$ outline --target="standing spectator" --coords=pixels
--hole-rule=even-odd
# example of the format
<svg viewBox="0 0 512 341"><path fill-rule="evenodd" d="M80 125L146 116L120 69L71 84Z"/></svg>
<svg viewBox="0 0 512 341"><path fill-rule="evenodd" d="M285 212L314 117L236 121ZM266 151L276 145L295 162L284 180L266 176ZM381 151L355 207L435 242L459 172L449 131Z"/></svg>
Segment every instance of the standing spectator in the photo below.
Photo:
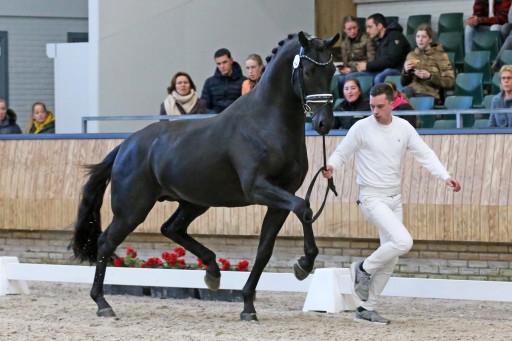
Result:
<svg viewBox="0 0 512 341"><path fill-rule="evenodd" d="M259 81L261 77L263 70L264 64L263 66L263 61L260 55L256 54L250 54L245 61L245 65L248 77L242 84L242 89L241 91L243 95L249 92Z"/></svg>
<svg viewBox="0 0 512 341"><path fill-rule="evenodd" d="M36 102L32 105L32 109L27 130L27 134L50 134L55 133L55 119L53 113L47 109L44 103L40 102Z"/></svg>
<svg viewBox="0 0 512 341"><path fill-rule="evenodd" d="M374 84L383 83L387 75L400 75L407 55L411 49L410 45L406 37L402 33L403 29L396 21L392 21L387 27L386 18L379 12L368 17L366 23L366 30L370 37L376 41L376 56L375 60L367 62L357 62L357 69L358 73L353 74L353 76L366 75L372 75L374 78Z"/></svg>
<svg viewBox="0 0 512 341"><path fill-rule="evenodd" d="M343 20L343 29L345 37L341 44L342 67L338 76L338 84L340 92L343 92L345 79L352 78L352 73L357 72L357 63L373 61L375 58L375 42L367 33L361 32L359 30L356 18L352 16L346 16Z"/></svg>
<svg viewBox="0 0 512 341"><path fill-rule="evenodd" d="M344 99L339 107L335 108L335 110L340 111L366 111L370 112L370 107L368 99L364 99L362 93L361 86L359 82L356 78L350 78L345 81L343 89ZM335 117L333 129L350 129L351 126L360 119L364 116L343 116L341 117Z"/></svg>
<svg viewBox="0 0 512 341"><path fill-rule="evenodd" d="M332 177L333 171L340 168L355 154L356 173L359 186L359 198L357 202L363 216L378 229L381 246L363 261L352 263L351 270L354 293L362 302L355 312L355 320L380 324L389 324L389 320L381 316L376 310L379 298L395 268L399 256L408 252L413 244L413 240L403 222L403 214L401 194L401 166L408 149L417 161L423 165L432 175L443 181L456 192L460 191L461 187L458 181L451 176L434 153L406 121L392 115L393 91L388 84L377 84L372 89L370 95L370 103L373 115L356 122L328 160L326 169L322 172L324 177L328 178Z"/></svg>
<svg viewBox="0 0 512 341"><path fill-rule="evenodd" d="M168 88L167 89L168 95L164 100L160 107L160 114L163 115L198 114L207 113L205 102L198 97L196 91L196 87L189 74L182 72L177 72L173 77Z"/></svg>
<svg viewBox="0 0 512 341"><path fill-rule="evenodd" d="M508 13L510 8L511 2L510 0L475 0L473 7L473 15L466 20L466 24L464 36L465 51L466 55L472 51L473 40L474 32L477 31L487 30L496 31L501 31L503 25L508 23ZM501 41L503 41L503 34L500 34Z"/></svg>
<svg viewBox="0 0 512 341"><path fill-rule="evenodd" d="M217 113L221 112L234 102L238 98L241 96L241 87L244 80L246 79L243 75L240 65L232 59L230 51L224 47L215 52L214 59L217 66L214 75L206 80L203 87L201 97L206 103L207 108Z"/></svg>
<svg viewBox="0 0 512 341"><path fill-rule="evenodd" d="M455 81L454 71L447 54L444 51L442 45L432 43L433 35L432 27L426 24L422 24L417 27L415 34L417 47L407 55L401 78L401 83L404 87L402 90L408 98L419 96L432 96L438 100L441 98L440 90L453 88Z"/></svg>
<svg viewBox="0 0 512 341"><path fill-rule="evenodd" d="M500 71L500 85L501 91L493 97L491 109L495 109L512 108L512 65L504 65ZM512 112L510 113L491 113L489 119L489 127L512 127Z"/></svg>
<svg viewBox="0 0 512 341"><path fill-rule="evenodd" d="M22 132L20 127L16 123L17 118L16 114L12 109L8 109L5 99L0 99L0 134L21 134Z"/></svg>

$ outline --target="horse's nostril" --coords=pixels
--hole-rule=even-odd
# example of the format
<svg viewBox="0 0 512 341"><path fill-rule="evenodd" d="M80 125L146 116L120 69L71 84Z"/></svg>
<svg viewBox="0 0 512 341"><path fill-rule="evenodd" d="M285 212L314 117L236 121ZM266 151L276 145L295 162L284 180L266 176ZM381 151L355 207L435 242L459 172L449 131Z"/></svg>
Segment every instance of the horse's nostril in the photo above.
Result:
<svg viewBox="0 0 512 341"><path fill-rule="evenodd" d="M323 128L325 126L323 121L320 121L319 126L319 128Z"/></svg>

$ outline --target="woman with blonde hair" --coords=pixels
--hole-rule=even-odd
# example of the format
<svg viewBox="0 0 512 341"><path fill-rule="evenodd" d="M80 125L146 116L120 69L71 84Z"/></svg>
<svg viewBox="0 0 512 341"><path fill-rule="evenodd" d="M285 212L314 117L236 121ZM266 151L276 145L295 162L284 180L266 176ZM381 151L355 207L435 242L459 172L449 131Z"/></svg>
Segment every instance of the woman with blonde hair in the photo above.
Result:
<svg viewBox="0 0 512 341"><path fill-rule="evenodd" d="M493 97L491 109L497 109L512 108L512 65L503 65L500 70L500 85L501 91ZM491 113L489 119L489 127L512 127L512 112L510 113Z"/></svg>
<svg viewBox="0 0 512 341"><path fill-rule="evenodd" d="M259 81L261 77L263 70L264 65L261 56L257 54L250 54L245 61L245 65L248 77L242 84L242 88L241 93L243 95L249 92Z"/></svg>
<svg viewBox="0 0 512 341"><path fill-rule="evenodd" d="M177 72L173 77L168 88L167 89L168 95L161 104L160 109L160 114L163 115L197 114L203 114L208 112L205 102L198 97L196 91L196 87L189 74L184 72Z"/></svg>
<svg viewBox="0 0 512 341"><path fill-rule="evenodd" d="M27 130L27 134L51 134L55 133L55 118L52 112L47 109L45 104L41 102L36 102L32 105L32 109Z"/></svg>

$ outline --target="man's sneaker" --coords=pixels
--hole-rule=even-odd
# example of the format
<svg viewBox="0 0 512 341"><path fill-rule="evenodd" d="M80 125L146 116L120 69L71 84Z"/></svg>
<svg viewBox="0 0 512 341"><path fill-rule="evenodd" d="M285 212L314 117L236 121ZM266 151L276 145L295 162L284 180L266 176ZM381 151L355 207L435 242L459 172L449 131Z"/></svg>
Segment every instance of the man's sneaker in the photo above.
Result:
<svg viewBox="0 0 512 341"><path fill-rule="evenodd" d="M368 301L369 292L370 280L371 275L360 269L361 262L355 262L351 264L350 271L351 269L352 289L353 293L362 301Z"/></svg>
<svg viewBox="0 0 512 341"><path fill-rule="evenodd" d="M355 313L354 321L359 322L373 323L375 324L386 325L390 323L390 320L383 317L379 315L376 311L372 311L363 309L362 311L358 311L360 310L356 308Z"/></svg>

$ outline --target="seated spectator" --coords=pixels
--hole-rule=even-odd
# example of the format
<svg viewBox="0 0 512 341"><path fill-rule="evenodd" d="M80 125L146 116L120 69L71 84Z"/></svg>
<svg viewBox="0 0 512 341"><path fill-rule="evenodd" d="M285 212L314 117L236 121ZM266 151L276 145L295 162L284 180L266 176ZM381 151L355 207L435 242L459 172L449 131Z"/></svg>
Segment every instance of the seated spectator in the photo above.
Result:
<svg viewBox="0 0 512 341"><path fill-rule="evenodd" d="M464 38L465 54L471 53L472 49L474 32L477 31L489 30L494 31L501 31L503 25L508 23L508 12L510 8L511 2L510 0L496 0L492 1L486 0L475 0L473 7L473 15L466 20L466 24ZM501 33L501 41L503 41L503 37Z"/></svg>
<svg viewBox="0 0 512 341"><path fill-rule="evenodd" d="M373 61L375 58L375 43L368 34L359 31L359 30L356 18L352 16L346 16L343 20L343 29L345 37L341 44L341 56L342 62L338 77L338 84L340 93L343 92L345 79L353 78L352 73L357 72L357 63Z"/></svg>
<svg viewBox="0 0 512 341"><path fill-rule="evenodd" d="M512 5L508 13L508 22L504 27L502 30L503 35L505 39L497 55L495 60L492 64L491 66L492 70L493 73L498 72L503 65L500 61L503 51L512 49Z"/></svg>
<svg viewBox="0 0 512 341"><path fill-rule="evenodd" d="M260 55L256 54L250 54L247 58L245 62L246 72L247 70L248 79L244 80L242 84L242 89L241 91L242 95L248 93L259 81L261 77L263 70L264 64L263 66L263 61Z"/></svg>
<svg viewBox="0 0 512 341"><path fill-rule="evenodd" d="M501 91L493 97L491 109L495 109L512 108L512 65L504 65L499 72L500 72L500 85ZM491 113L489 119L488 127L512 127L512 112L510 113Z"/></svg>
<svg viewBox="0 0 512 341"><path fill-rule="evenodd" d="M361 75L370 75L374 77L374 84L383 83L387 75L400 75L407 55L411 49L410 45L406 37L402 33L403 29L396 21L392 21L387 27L386 19L382 14L377 13L368 17L366 22L367 32L371 38L375 40L377 48L375 60L366 62L358 62L356 67L358 72L353 74L353 77Z"/></svg>
<svg viewBox="0 0 512 341"><path fill-rule="evenodd" d="M410 103L406 95L397 89L396 84L391 81L384 82L389 85L393 90L394 95L395 99L393 103L393 111L408 110L415 110L414 106ZM413 115L404 115L402 116L397 116L406 120L415 128L417 128L417 116Z"/></svg>
<svg viewBox="0 0 512 341"><path fill-rule="evenodd" d="M11 109L7 108L6 102L4 99L0 99L0 134L21 134L22 132L20 127L16 124L17 116L15 112Z"/></svg>
<svg viewBox="0 0 512 341"><path fill-rule="evenodd" d="M422 24L417 27L415 35L417 47L407 55L401 78L401 83L404 87L402 90L407 98L418 96L432 96L438 100L441 98L440 90L453 88L455 81L454 71L447 54L444 51L442 45L436 43L432 44L433 32L431 27L426 24Z"/></svg>
<svg viewBox="0 0 512 341"><path fill-rule="evenodd" d="M344 98L340 106L333 109L336 111L366 111L371 112L369 101L368 99L363 99L360 83L356 78L350 78L345 81L343 90ZM344 116L342 117L335 117L333 129L350 129L351 126L360 119L364 116Z"/></svg>
<svg viewBox="0 0 512 341"><path fill-rule="evenodd" d="M197 114L203 114L208 112L205 102L198 97L196 91L196 87L189 74L182 72L177 72L173 77L168 88L167 87L168 96L165 98L160 107L160 114L163 115Z"/></svg>
<svg viewBox="0 0 512 341"><path fill-rule="evenodd" d="M241 87L244 80L246 79L242 72L240 65L232 59L230 51L224 48L215 51L214 58L217 67L214 74L205 81L202 91L201 97L206 103L206 107L216 113L220 113L241 96Z"/></svg>
<svg viewBox="0 0 512 341"><path fill-rule="evenodd" d="M27 134L50 134L55 133L55 119L53 113L47 109L44 103L40 102L36 102L32 105L32 109L27 130Z"/></svg>

